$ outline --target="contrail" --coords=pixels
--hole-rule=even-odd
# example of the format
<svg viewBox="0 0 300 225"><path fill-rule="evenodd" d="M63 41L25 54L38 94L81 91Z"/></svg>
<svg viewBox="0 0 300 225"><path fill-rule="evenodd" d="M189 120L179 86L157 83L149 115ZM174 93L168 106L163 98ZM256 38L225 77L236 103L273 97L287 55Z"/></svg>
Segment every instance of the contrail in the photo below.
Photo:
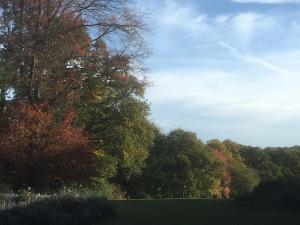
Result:
<svg viewBox="0 0 300 225"><path fill-rule="evenodd" d="M238 49L224 42L218 42L219 45L224 48L228 50L234 54L237 57L243 60L256 64L261 65L275 72L282 74L287 72L287 70L283 68L277 66L258 57L248 54L243 53Z"/></svg>

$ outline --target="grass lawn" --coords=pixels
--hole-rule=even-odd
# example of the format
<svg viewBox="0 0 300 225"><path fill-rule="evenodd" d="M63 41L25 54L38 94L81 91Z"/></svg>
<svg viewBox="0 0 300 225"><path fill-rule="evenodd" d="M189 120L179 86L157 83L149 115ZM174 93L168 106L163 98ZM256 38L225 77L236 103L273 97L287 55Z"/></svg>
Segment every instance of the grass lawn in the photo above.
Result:
<svg viewBox="0 0 300 225"><path fill-rule="evenodd" d="M300 210L296 211L288 210L260 210L238 209L234 201L222 200L132 200L128 201L111 201L116 210L117 214L116 218L110 219L100 224L107 225L300 225Z"/></svg>

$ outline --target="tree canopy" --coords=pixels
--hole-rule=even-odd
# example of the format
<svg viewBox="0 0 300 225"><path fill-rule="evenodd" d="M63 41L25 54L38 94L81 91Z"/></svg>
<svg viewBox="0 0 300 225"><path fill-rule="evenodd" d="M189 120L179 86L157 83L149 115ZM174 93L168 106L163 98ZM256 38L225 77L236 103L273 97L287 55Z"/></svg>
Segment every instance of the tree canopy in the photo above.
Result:
<svg viewBox="0 0 300 225"><path fill-rule="evenodd" d="M188 198L195 197L212 197L217 194L219 185L222 175L222 165L214 158L212 153L206 145L196 137L197 136L193 133L178 129L179 130L174 130L167 135L157 133L151 152L151 156L147 161L147 166L144 172L145 189L152 195L158 197Z"/></svg>

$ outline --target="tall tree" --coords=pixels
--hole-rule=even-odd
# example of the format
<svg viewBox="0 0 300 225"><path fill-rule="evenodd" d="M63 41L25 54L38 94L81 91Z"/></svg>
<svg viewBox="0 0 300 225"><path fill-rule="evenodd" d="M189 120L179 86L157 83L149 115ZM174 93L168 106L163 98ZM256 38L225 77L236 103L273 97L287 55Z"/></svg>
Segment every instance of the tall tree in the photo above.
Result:
<svg viewBox="0 0 300 225"><path fill-rule="evenodd" d="M213 156L209 148L207 148L205 144L198 139L194 133L185 131L178 129L180 130L174 130L167 135L157 134L150 158L147 161L147 166L144 172L143 176L146 193L147 193L154 197L183 198L191 198L216 197L219 191L219 187L223 172L223 166Z"/></svg>
<svg viewBox="0 0 300 225"><path fill-rule="evenodd" d="M1 91L2 95L8 91L2 89L13 88L14 90L15 98L28 100L34 102L43 99L54 101L73 95L75 91L79 90L82 82L85 78L85 73L82 72L84 57L88 55L88 49L91 43L101 39L106 41L113 40L113 44L112 48L116 51L132 56L142 52L140 47L142 40L141 36L144 29L143 21L136 12L130 9L126 1L122 0L7 0L0 0L0 7L1 14L0 23L0 40L1 46L0 53L1 61L9 69L13 82L10 87L1 87ZM9 76L6 70L5 76Z"/></svg>
<svg viewBox="0 0 300 225"><path fill-rule="evenodd" d="M118 160L117 178L119 183L125 186L130 176L139 174L144 165L144 161L148 156L151 143L152 145L154 134L154 128L148 118L149 114L149 107L144 97L145 88L147 87L147 82L144 78L140 78L135 75L131 64L129 56L113 53L109 53L105 43L99 41L94 44L89 57L88 75L83 87L83 93L77 106L81 122L85 125L86 129L90 134L95 145L106 153Z"/></svg>
<svg viewBox="0 0 300 225"><path fill-rule="evenodd" d="M130 1L124 0L0 0L0 111L1 122L7 124L7 129L2 129L2 137L15 137L1 140L0 145L1 154L7 151L22 153L30 163L30 156L35 152L46 153L45 146L41 144L40 139L49 144L54 150L58 148L65 152L73 148L71 144L62 138L62 142L57 141L55 134L64 135L56 129L61 128L61 131L68 132L73 128L76 135L80 130L91 146L82 145L77 148L83 153L91 148L96 152L101 152L100 156L115 164L113 157L118 159L119 167L125 170L138 171L147 157L148 147L151 142L151 125L147 118L149 111L143 96L145 86L144 82L132 74L140 65L138 60L144 57L147 52L144 43L143 36L146 29L142 14L131 8ZM34 118L33 121L39 121L43 126L36 131L28 127L36 122L27 124L22 118L22 114L13 114L19 110L20 105L24 105L28 109L33 109L39 111L41 118ZM78 109L80 115L64 129L65 115L70 111L74 112ZM20 146L16 134L29 145ZM32 136L23 133L23 129L32 131ZM47 105L40 112L38 107L42 104ZM47 125L40 119L46 117ZM26 124L26 128L16 124ZM69 162L76 162L75 157ZM7 101L10 96L13 101ZM114 169L106 174L112 174ZM85 106L89 108L83 110Z"/></svg>

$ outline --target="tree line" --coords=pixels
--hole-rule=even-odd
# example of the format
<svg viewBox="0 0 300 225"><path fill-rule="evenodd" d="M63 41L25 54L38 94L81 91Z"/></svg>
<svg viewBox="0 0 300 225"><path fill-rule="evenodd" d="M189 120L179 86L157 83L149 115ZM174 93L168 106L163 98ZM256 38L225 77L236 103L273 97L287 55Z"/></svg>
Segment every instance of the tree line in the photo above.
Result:
<svg viewBox="0 0 300 225"><path fill-rule="evenodd" d="M262 149L243 146L231 141L212 140L206 143L198 139L194 133L179 129L163 134L149 118L150 112L149 105L144 95L148 82L144 75L146 70L143 61L149 53L146 43L148 29L144 13L134 8L132 2L124 0L0 0L0 173L0 184L14 191L30 187L37 191L57 191L63 187L75 185L87 189L98 190L108 196L120 196L132 198L161 198L165 197L184 198L229 198L249 193L260 183L275 180L287 179L298 176L300 167L299 148L285 149Z"/></svg>
<svg viewBox="0 0 300 225"><path fill-rule="evenodd" d="M136 197L165 198L236 198L258 192L263 196L272 193L275 195L279 194L275 187L279 186L283 189L294 188L292 195L299 193L300 187L300 147L296 146L288 148L261 148L242 145L230 140L221 141L219 140L212 140L205 143L198 139L195 133L182 130L183 129L176 129L167 134L157 133L144 169L142 173L134 182L130 187L138 187L137 189L129 188L134 191L131 195Z"/></svg>

